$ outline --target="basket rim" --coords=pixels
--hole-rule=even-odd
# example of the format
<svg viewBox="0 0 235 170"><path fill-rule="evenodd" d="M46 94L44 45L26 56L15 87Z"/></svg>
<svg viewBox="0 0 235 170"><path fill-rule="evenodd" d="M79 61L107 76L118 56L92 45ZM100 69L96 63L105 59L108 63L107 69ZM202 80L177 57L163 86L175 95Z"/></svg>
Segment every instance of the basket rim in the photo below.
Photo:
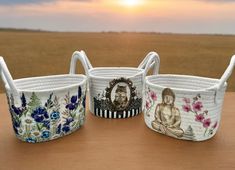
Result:
<svg viewBox="0 0 235 170"><path fill-rule="evenodd" d="M67 77L76 78L83 78L82 80L77 83L75 83L71 85L69 85L62 87L53 88L40 90L32 90L17 88L18 92L38 92L36 93L42 92L40 93L46 92L57 91L64 90L76 87L84 84L85 82L86 84L87 77L85 75L81 74L60 74L58 75L54 75L42 76L28 77L24 78L14 79L13 82L16 83L27 80L27 81L30 80L42 79L59 78ZM5 87L7 91L11 91L11 90L9 86L10 85L6 85Z"/></svg>
<svg viewBox="0 0 235 170"><path fill-rule="evenodd" d="M219 80L220 79L206 77L190 75L176 74L157 74L159 75L154 75L146 76L145 80L146 84L157 88L171 88L171 89L176 91L195 92L205 92L218 91L218 90L216 87L216 81L218 84ZM208 80L213 81L215 81L215 85L213 85L207 88L201 88L196 90L192 89L187 89L171 87L168 87L160 85L150 82L149 78L153 78L156 77L156 78L163 77L171 77L182 78L191 79L189 78L199 79L204 81ZM223 87L220 89L219 90L224 89L227 87L227 82L225 82Z"/></svg>
<svg viewBox="0 0 235 170"><path fill-rule="evenodd" d="M133 67L94 67L96 68L91 68L88 73L89 75L89 77L99 79L112 79L115 77L109 77L99 76L92 74L92 71L99 70L111 70L113 69L120 70L124 69L129 70L134 70L138 71L137 73L132 75L133 76L125 76L125 78L130 78L135 77L144 73L144 69Z"/></svg>

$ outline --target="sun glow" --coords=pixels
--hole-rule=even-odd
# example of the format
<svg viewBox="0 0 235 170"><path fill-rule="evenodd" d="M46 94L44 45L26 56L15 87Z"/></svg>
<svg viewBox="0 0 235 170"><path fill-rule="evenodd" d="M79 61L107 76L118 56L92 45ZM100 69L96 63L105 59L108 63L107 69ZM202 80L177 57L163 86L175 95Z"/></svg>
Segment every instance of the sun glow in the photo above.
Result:
<svg viewBox="0 0 235 170"><path fill-rule="evenodd" d="M141 4L141 0L122 0L122 2L121 3L126 6L133 7L131 6L136 6Z"/></svg>

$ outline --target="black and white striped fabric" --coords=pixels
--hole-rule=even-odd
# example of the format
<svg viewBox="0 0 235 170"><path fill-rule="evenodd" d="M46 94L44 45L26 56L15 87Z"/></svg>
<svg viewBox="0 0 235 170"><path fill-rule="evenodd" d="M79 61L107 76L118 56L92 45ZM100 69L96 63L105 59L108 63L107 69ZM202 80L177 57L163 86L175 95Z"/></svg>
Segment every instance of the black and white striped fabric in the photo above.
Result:
<svg viewBox="0 0 235 170"><path fill-rule="evenodd" d="M97 116L105 118L126 118L135 116L142 112L141 108L129 110L130 111L116 111L102 110L98 108L95 108L94 113L95 116Z"/></svg>

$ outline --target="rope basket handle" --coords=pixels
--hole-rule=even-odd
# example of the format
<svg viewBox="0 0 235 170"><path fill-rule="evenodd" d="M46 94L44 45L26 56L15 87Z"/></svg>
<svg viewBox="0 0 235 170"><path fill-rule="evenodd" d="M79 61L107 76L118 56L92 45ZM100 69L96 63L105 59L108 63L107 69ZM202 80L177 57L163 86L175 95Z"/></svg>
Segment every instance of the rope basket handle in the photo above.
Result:
<svg viewBox="0 0 235 170"><path fill-rule="evenodd" d="M70 74L75 74L76 67L76 63L78 59L82 64L85 71L85 73L88 77L89 73L89 70L93 68L85 52L83 51L75 51L72 56L70 67Z"/></svg>
<svg viewBox="0 0 235 170"><path fill-rule="evenodd" d="M221 89L226 81L227 81L229 77L230 77L235 66L235 56L234 54L231 58L230 63L226 70L220 79L218 85L216 85L217 90Z"/></svg>
<svg viewBox="0 0 235 170"><path fill-rule="evenodd" d="M0 70L2 79L6 87L7 85L10 87L10 91L11 89L14 93L18 94L18 91L11 75L5 62L3 58L3 57L0 56Z"/></svg>
<svg viewBox="0 0 235 170"><path fill-rule="evenodd" d="M149 70L153 67L154 67L153 70L153 75L155 75L159 73L160 59L159 55L155 52L149 52L144 59L140 64L138 67L140 69L144 69L144 76L146 76Z"/></svg>

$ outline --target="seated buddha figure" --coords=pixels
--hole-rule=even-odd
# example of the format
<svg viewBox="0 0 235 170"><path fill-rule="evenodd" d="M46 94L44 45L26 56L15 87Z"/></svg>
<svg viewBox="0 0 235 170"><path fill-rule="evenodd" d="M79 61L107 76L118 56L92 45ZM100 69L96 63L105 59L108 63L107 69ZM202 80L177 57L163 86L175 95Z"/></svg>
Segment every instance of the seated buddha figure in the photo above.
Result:
<svg viewBox="0 0 235 170"><path fill-rule="evenodd" d="M152 121L152 127L156 130L164 134L174 137L179 138L183 136L184 132L180 127L181 122L181 118L179 109L174 106L175 99L175 95L173 91L169 88L165 88L162 92L162 103L161 103L156 106L155 113L155 119L156 120Z"/></svg>

